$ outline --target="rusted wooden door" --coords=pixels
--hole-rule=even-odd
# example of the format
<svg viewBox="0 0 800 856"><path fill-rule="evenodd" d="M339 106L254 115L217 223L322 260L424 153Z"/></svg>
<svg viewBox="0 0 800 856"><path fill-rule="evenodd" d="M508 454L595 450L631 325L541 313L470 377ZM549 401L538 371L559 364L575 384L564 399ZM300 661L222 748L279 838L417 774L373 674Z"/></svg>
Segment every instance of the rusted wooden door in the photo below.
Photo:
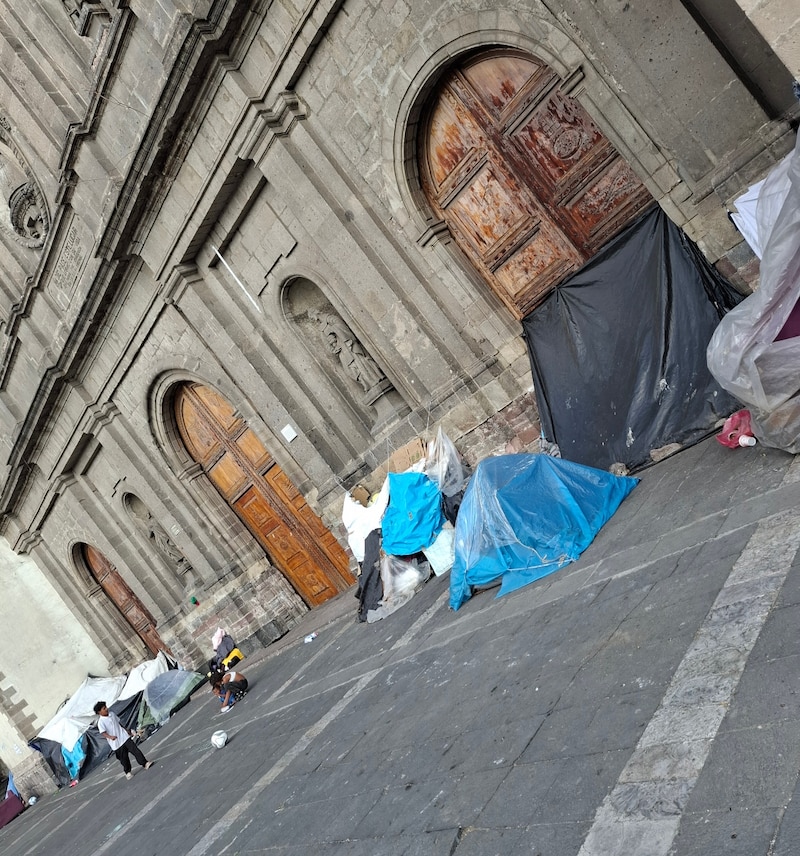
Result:
<svg viewBox="0 0 800 856"><path fill-rule="evenodd" d="M244 421L236 415L229 403L212 389L199 384L187 384L180 389L176 398L176 414L179 431L188 451L203 468L216 488L260 542L273 563L286 577L309 606L319 605L354 583L347 556L339 544Z"/></svg>
<svg viewBox="0 0 800 856"><path fill-rule="evenodd" d="M496 51L473 57L446 75L422 124L419 150L422 186L432 206L448 226L453 238L508 308L520 319L558 282L580 266L641 211L653 203L651 195L577 101L559 92L559 78L549 67L520 52Z"/></svg>
<svg viewBox="0 0 800 856"><path fill-rule="evenodd" d="M164 643L155 629L156 621L125 582L117 570L103 554L88 544L83 544L83 556L91 574L122 614L127 622L141 639L154 656L161 650L170 653L169 649Z"/></svg>

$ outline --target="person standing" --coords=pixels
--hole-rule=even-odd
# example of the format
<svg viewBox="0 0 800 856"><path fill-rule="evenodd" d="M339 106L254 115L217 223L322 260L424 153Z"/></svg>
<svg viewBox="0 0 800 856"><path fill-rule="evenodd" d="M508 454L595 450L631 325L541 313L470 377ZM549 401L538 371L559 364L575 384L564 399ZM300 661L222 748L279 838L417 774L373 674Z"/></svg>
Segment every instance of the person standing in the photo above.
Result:
<svg viewBox="0 0 800 856"><path fill-rule="evenodd" d="M116 757L122 765L126 779L132 779L131 764L129 754L133 756L144 769L148 769L153 766L154 761L148 761L142 752L133 740L131 735L123 726L116 713L109 711L105 701L98 701L94 707L94 711L99 717L97 725L100 735L107 739Z"/></svg>

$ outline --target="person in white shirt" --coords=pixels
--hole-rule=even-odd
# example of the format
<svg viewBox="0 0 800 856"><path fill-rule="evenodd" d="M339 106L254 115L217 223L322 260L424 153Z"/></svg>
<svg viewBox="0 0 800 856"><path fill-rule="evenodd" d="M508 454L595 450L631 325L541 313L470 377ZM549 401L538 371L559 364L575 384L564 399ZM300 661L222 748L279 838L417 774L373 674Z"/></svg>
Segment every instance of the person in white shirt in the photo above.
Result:
<svg viewBox="0 0 800 856"><path fill-rule="evenodd" d="M98 701L94 707L94 712L99 715L97 726L100 735L107 739L111 748L122 765L126 779L132 779L131 764L129 755L133 755L139 764L145 769L152 767L154 761L148 761L142 752L133 740L131 735L121 723L116 713L109 711L105 701Z"/></svg>

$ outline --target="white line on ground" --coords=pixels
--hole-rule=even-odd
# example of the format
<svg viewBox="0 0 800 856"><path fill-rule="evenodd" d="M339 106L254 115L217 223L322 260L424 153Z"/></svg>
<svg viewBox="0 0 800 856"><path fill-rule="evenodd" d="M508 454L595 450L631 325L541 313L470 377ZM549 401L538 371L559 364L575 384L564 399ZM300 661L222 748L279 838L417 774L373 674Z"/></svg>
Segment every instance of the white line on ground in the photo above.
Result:
<svg viewBox="0 0 800 856"><path fill-rule="evenodd" d="M800 514L792 511L778 514L761 522L734 566L678 668L658 709L645 730L613 790L601 805L578 856L607 856L611 853L623 853L627 856L667 856L679 831L682 813L711 751L712 745L743 672L748 658L786 578L800 544ZM725 676L718 674L721 659L726 663Z"/></svg>
<svg viewBox="0 0 800 856"><path fill-rule="evenodd" d="M253 786L203 837L188 853L187 856L204 856L212 846L245 812L249 810L262 791L271 784L308 745L335 719L341 714L350 703L374 678L381 670L377 669L367 673L316 723L307 730L294 746L285 753Z"/></svg>

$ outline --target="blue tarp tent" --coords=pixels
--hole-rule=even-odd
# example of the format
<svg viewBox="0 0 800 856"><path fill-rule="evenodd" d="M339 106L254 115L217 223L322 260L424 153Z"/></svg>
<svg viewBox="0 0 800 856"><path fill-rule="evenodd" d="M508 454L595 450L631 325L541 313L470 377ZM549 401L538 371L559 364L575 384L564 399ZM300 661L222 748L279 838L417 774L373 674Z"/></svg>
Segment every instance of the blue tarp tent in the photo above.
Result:
<svg viewBox="0 0 800 856"><path fill-rule="evenodd" d="M499 595L505 594L555 571L578 558L638 482L635 478L617 476L602 470L541 454L515 454L488 458L479 463L466 491L456 522L455 563L451 571L450 606L456 610L470 597L472 587L486 585L502 577Z"/></svg>

